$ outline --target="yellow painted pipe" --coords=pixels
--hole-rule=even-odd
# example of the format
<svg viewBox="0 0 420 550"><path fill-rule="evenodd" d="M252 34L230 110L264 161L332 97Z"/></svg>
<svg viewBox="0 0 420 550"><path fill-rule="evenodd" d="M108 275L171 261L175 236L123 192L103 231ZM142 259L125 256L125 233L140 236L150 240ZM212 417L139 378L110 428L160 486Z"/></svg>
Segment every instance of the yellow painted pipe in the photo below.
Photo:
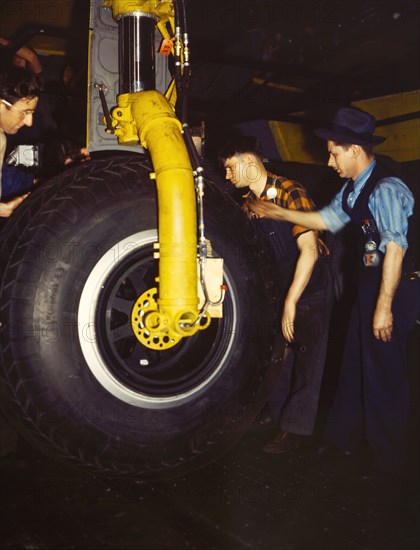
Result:
<svg viewBox="0 0 420 550"><path fill-rule="evenodd" d="M149 150L153 164L158 196L159 265L157 305L151 297L152 290L139 297L139 310L145 312L140 329L140 339L151 340L145 345L169 347L175 344L178 336L188 336L200 329L200 322L192 326L198 317L197 268L197 238L196 199L192 169L188 153L181 133L182 127L171 104L159 91L143 91L118 95L118 106L112 111L113 125L120 143L133 145L139 143ZM154 15L165 37L167 21L174 27L174 7L172 2L167 0L105 0L104 6L111 8L114 20L139 12ZM171 92L168 97L173 101L175 95ZM136 319L137 304L133 311Z"/></svg>
<svg viewBox="0 0 420 550"><path fill-rule="evenodd" d="M136 127L128 133L138 133L141 145L149 149L154 169L158 196L159 262L159 294L158 299L159 311L163 317L164 323L155 322L158 331L168 322L170 329L183 336L193 334L199 327L189 328L180 326L183 322L190 324L198 317L197 274L197 235L196 202L192 169L188 153L181 132L181 125L168 101L159 91L143 91L118 95L118 107L113 111L113 115L125 128L129 123L130 113Z"/></svg>

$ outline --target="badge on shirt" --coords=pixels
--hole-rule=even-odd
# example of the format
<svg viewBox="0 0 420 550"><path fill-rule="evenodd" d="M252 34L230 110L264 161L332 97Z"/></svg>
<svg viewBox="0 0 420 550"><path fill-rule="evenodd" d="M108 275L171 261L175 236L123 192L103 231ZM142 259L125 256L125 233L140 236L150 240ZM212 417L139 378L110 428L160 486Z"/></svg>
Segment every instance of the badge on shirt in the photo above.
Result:
<svg viewBox="0 0 420 550"><path fill-rule="evenodd" d="M365 250L363 258L364 265L367 267L377 267L380 263L380 256L377 250L377 244L372 240L370 240L365 243Z"/></svg>
<svg viewBox="0 0 420 550"><path fill-rule="evenodd" d="M365 235L370 236L376 231L377 231L376 223L375 223L374 219L364 219L362 223L362 229Z"/></svg>
<svg viewBox="0 0 420 550"><path fill-rule="evenodd" d="M271 186L266 192L267 197L271 200L276 198L277 196L277 190L275 186Z"/></svg>

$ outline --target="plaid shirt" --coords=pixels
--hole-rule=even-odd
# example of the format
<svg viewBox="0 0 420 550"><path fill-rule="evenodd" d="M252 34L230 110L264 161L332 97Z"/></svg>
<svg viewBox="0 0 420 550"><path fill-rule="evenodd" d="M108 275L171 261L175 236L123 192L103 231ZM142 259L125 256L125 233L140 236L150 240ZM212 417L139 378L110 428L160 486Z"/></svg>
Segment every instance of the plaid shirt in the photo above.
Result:
<svg viewBox="0 0 420 550"><path fill-rule="evenodd" d="M304 187L300 184L284 177L278 176L268 172L267 178L267 182L259 200L273 201L281 207L288 209L304 211L310 211L315 210L315 205ZM254 213L249 210L248 199L253 198L257 198L254 193L251 191L243 197L246 199L242 207L250 218L254 217ZM292 225L292 235L296 238L309 230L305 227L297 225ZM320 253L324 254L328 254L328 249L321 239L317 237ZM272 189L276 189L276 196L272 197Z"/></svg>

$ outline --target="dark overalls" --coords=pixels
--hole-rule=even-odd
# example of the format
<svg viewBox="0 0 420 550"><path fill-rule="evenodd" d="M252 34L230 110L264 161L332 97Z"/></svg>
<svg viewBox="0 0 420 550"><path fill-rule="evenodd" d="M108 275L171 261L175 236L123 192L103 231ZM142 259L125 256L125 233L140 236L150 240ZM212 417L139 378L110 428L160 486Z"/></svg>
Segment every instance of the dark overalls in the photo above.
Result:
<svg viewBox="0 0 420 550"><path fill-rule="evenodd" d="M344 450L356 450L365 438L372 451L376 466L383 471L400 471L407 461L409 407L410 403L407 364L407 337L410 330L415 324L419 308L419 281L410 281L404 274L414 271L414 255L411 237L411 224L409 219L408 249L403 260L403 274L392 304L393 322L392 340L388 343L374 338L372 323L381 281L384 254L379 251L380 238L375 221L368 205L369 196L384 177L388 175L381 166L377 164L357 199L351 212L347 206L350 184L343 192L343 210L347 212L356 231L358 246L357 286L355 300L350 317L337 394L328 418L325 436L326 441Z"/></svg>
<svg viewBox="0 0 420 550"><path fill-rule="evenodd" d="M281 367L279 379L270 396L268 403L272 417L283 431L301 435L310 435L313 431L317 414L328 340L328 330L333 298L333 288L329 268L329 263L326 258L320 258L317 262L309 282L297 304L295 324L295 343L287 349L286 355ZM278 277L279 304L283 307L285 297L292 282L299 253L296 241L292 234L292 223L280 222L266 218L262 218L256 222L271 250Z"/></svg>

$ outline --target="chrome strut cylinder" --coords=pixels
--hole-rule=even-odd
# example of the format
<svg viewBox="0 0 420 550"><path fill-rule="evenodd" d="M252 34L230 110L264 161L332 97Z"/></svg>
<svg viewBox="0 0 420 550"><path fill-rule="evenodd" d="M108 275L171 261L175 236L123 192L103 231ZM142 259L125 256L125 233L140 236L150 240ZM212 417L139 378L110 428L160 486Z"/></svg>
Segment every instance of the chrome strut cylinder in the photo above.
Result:
<svg viewBox="0 0 420 550"><path fill-rule="evenodd" d="M155 90L155 29L157 17L149 13L137 12L131 12L129 13L124 13L118 16L119 36L119 72L120 76L119 85L119 93L121 94L151 90Z"/></svg>

